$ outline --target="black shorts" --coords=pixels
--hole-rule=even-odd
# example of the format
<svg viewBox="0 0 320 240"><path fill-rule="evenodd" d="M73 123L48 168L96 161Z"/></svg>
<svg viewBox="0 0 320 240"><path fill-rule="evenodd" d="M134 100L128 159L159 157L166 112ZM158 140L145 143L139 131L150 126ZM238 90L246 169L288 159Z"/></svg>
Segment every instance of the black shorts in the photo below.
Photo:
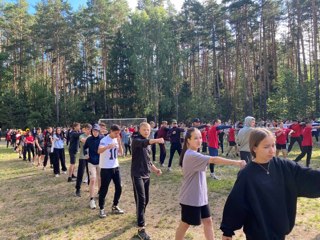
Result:
<svg viewBox="0 0 320 240"><path fill-rule="evenodd" d="M190 206L182 204L180 204L181 206L181 220L187 224L196 226L201 225L201 220L207 218L209 218L211 215L210 208L208 204L204 206L198 207Z"/></svg>
<svg viewBox="0 0 320 240"><path fill-rule="evenodd" d="M74 152L69 150L70 160L70 164L75 164L76 160L76 153L74 153Z"/></svg>
<svg viewBox="0 0 320 240"><path fill-rule="evenodd" d="M278 144L277 142L276 147L277 150L286 149L286 144Z"/></svg>
<svg viewBox="0 0 320 240"><path fill-rule="evenodd" d="M229 146L236 146L236 142L232 141L229 141Z"/></svg>
<svg viewBox="0 0 320 240"><path fill-rule="evenodd" d="M45 155L45 149L44 151L45 147L41 148L43 149L41 150L40 151L38 147L36 147L36 153L38 156Z"/></svg>

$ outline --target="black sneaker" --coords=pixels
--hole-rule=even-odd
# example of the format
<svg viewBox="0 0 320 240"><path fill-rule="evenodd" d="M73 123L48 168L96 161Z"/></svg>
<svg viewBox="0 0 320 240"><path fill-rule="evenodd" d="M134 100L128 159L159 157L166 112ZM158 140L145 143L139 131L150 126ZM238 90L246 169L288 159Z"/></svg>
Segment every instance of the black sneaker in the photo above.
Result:
<svg viewBox="0 0 320 240"><path fill-rule="evenodd" d="M81 197L81 193L80 190L76 190L75 196L76 195L77 197Z"/></svg>
<svg viewBox="0 0 320 240"><path fill-rule="evenodd" d="M77 178L76 176L72 174L72 178L74 179L78 179Z"/></svg>
<svg viewBox="0 0 320 240"><path fill-rule="evenodd" d="M151 240L150 236L145 232L145 229L140 229L139 231L138 229L138 233L137 236L142 240Z"/></svg>
<svg viewBox="0 0 320 240"><path fill-rule="evenodd" d="M68 182L72 182L72 178L70 177L68 177Z"/></svg>
<svg viewBox="0 0 320 240"><path fill-rule="evenodd" d="M112 206L112 213L115 214L122 214L125 212L117 206Z"/></svg>

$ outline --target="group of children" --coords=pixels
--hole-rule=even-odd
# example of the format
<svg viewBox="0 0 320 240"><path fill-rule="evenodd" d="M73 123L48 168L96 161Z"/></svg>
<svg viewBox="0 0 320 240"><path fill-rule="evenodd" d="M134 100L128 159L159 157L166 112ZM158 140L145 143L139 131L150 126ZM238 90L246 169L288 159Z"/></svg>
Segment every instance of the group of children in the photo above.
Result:
<svg viewBox="0 0 320 240"><path fill-rule="evenodd" d="M183 239L190 225L198 225L203 224L205 239L214 239L213 227L207 191L206 169L209 165L211 178L214 164L238 166L242 169L225 205L221 226L224 240L231 239L234 231L243 227L248 239L284 239L294 226L294 222L297 197L301 196L310 197L320 197L320 184L314 184L320 181L320 171L304 168L296 163L307 153L307 165L309 167L312 149L312 128L320 128L311 122L301 123L295 122L286 129L281 121L278 126L270 128L273 132L265 128L255 128L255 119L251 117L246 117L244 127L240 128L237 138L235 134L236 128L222 124L219 119L213 121L212 125L200 125L196 121L192 127L179 131L179 135L184 132L183 147L179 153L183 176L180 192L181 220L177 228L175 238L177 240ZM84 124L81 130L80 123L75 123L69 133L69 146L70 162L68 182L73 182L76 178L76 196L81 197L81 185L86 168L89 178L90 208L95 209L96 205L94 198L96 183L99 190L99 217L106 218L105 199L112 179L115 189L111 212L117 214L124 214L123 210L118 206L122 191L118 156L124 155L123 143L122 139L128 137L130 142L130 151L132 155L131 170L131 177L134 193L138 231L138 238L143 239L151 239L145 229L145 211L149 201L150 173L154 172L159 177L162 173L161 169L155 166L151 158L152 146L165 144L164 137L151 136L153 127L143 121L133 135L126 128L123 132L119 125L111 125L109 133L104 124ZM50 126L44 134L39 128L33 140L29 132L26 137L27 148L32 154L32 148L27 144L35 144L38 154L44 157L44 169L49 156L53 165L55 177L59 175L60 171L59 158L61 163L62 171L67 172L64 157L64 136L61 128L57 128L54 133ZM218 131L229 128L228 138L230 147L226 155L230 153L231 147L238 146L240 151L241 160L226 159L218 156ZM301 144L301 153L294 161L284 160L277 157L280 151L286 156L287 142L288 136L291 136L288 152L292 149L294 142ZM204 136L208 140L209 156L200 152ZM76 157L80 145L79 163L77 177L73 174L75 167ZM272 199L277 199L279 206L275 212ZM281 224L275 224L279 219L283 219ZM177 131L177 126L172 126L173 131ZM206 135L202 134L205 128Z"/></svg>

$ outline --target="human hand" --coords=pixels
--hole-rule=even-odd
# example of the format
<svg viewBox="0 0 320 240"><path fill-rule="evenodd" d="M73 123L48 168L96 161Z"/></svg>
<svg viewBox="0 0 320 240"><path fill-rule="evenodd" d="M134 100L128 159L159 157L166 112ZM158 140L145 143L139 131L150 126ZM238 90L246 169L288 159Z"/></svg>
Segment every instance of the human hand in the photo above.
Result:
<svg viewBox="0 0 320 240"><path fill-rule="evenodd" d="M161 176L162 174L162 173L161 169L157 169L155 173L157 176Z"/></svg>
<svg viewBox="0 0 320 240"><path fill-rule="evenodd" d="M158 143L163 144L164 143L164 139L162 138L158 138L157 141L158 139Z"/></svg>
<svg viewBox="0 0 320 240"><path fill-rule="evenodd" d="M239 160L239 166L242 170L246 165L247 164L245 160Z"/></svg>

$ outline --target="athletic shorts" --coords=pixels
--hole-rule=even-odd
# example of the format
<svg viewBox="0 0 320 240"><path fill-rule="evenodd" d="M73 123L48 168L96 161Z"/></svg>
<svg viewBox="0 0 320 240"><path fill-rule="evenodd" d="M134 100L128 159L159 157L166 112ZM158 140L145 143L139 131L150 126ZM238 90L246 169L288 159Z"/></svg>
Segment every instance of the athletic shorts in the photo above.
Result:
<svg viewBox="0 0 320 240"><path fill-rule="evenodd" d="M76 153L73 152L69 150L70 162L70 164L75 164L76 162Z"/></svg>
<svg viewBox="0 0 320 240"><path fill-rule="evenodd" d="M211 215L210 208L208 204L204 206L198 207L190 206L188 205L180 204L181 206L181 220L187 224L196 226L201 225L201 220L207 218L211 217Z"/></svg>
<svg viewBox="0 0 320 240"><path fill-rule="evenodd" d="M45 152L44 147L40 149L42 149L43 150L39 150L37 146L36 149L36 153L38 156L45 155Z"/></svg>
<svg viewBox="0 0 320 240"><path fill-rule="evenodd" d="M92 178L96 179L98 174L99 178L100 176L100 169L99 165L94 165L90 163L88 163L89 178L92 179Z"/></svg>
<svg viewBox="0 0 320 240"><path fill-rule="evenodd" d="M236 146L236 142L232 141L229 141L229 146Z"/></svg>
<svg viewBox="0 0 320 240"><path fill-rule="evenodd" d="M286 144L278 144L277 142L276 147L277 150L286 149Z"/></svg>

